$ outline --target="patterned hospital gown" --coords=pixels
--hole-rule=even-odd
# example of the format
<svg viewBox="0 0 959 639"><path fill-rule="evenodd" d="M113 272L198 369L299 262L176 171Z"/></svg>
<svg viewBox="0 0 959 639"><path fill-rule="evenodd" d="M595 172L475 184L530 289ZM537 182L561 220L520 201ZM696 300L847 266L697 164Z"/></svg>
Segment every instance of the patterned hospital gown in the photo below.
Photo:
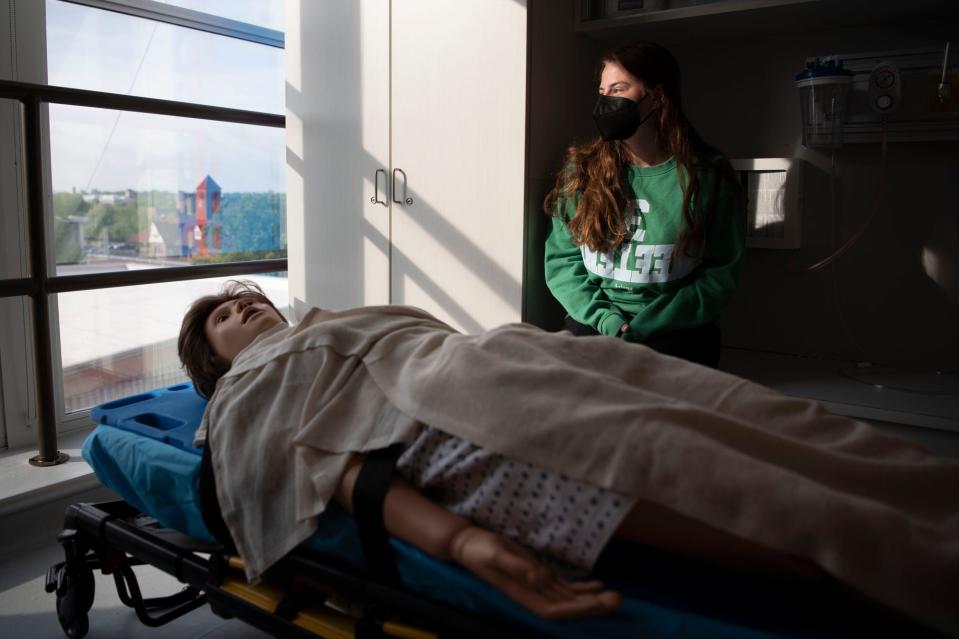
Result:
<svg viewBox="0 0 959 639"><path fill-rule="evenodd" d="M403 453L396 464L401 475L435 502L483 527L500 532L543 555L575 568L590 570L607 542L635 502L636 498L600 488L493 453L464 440L426 426Z"/></svg>

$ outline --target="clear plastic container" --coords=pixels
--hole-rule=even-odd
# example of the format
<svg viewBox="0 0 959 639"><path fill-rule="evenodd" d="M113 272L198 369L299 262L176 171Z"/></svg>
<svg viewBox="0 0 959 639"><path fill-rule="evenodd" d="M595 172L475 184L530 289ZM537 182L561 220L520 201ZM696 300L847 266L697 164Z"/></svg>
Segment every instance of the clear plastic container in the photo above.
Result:
<svg viewBox="0 0 959 639"><path fill-rule="evenodd" d="M842 68L842 62L828 58L807 63L807 69L796 76L796 85L799 90L802 115L802 141L804 146L816 149L832 149L840 147L842 143L842 127L845 115L849 89L852 79L852 73Z"/></svg>

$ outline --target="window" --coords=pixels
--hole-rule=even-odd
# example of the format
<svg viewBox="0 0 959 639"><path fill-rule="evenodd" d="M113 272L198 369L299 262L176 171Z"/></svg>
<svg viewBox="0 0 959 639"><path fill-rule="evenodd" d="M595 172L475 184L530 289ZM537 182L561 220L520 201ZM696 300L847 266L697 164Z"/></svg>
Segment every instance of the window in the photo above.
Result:
<svg viewBox="0 0 959 639"><path fill-rule="evenodd" d="M0 390L3 400L3 411L0 415L0 425L8 447L36 445L36 410L33 357L30 323L31 300L22 293L14 293L0 298ZM0 98L0 283L29 277L28 239L25 215L25 184L22 169L23 136L19 101ZM18 0L0 0L0 79L42 83L43 38L36 37L38 25L42 25L43 4Z"/></svg>
<svg viewBox="0 0 959 639"><path fill-rule="evenodd" d="M258 0L158 0L162 3L205 12L250 24L278 31L283 31L283 3Z"/></svg>
<svg viewBox="0 0 959 639"><path fill-rule="evenodd" d="M285 256L284 193L285 142L283 129L241 124L52 104L50 108L50 155L57 275L65 275L108 270L123 270Z"/></svg>
<svg viewBox="0 0 959 639"><path fill-rule="evenodd" d="M281 48L156 20L59 0L46 0L47 65L48 83L52 85L282 114L284 109L284 60ZM216 16L192 12L194 22L205 21L208 26L216 24ZM262 0L262 7L281 7L281 0ZM161 13L165 4L149 3L156 6L158 18L176 17ZM198 5L233 6L225 2L193 2ZM250 30L266 32L250 25Z"/></svg>
<svg viewBox="0 0 959 639"><path fill-rule="evenodd" d="M285 136L281 127L284 99L282 0L233 1L48 0L44 3L2 0L36 13L31 24L11 30L18 40L45 33L45 73L39 83L99 92L81 105L50 98L43 123L48 272L53 283L49 297L56 411L61 429L77 425L94 404L185 379L174 349L180 320L190 302L235 275L257 281L281 310L287 305L285 197ZM8 420L8 445L14 445L9 398L13 390L6 371L25 362L9 361L10 346L0 342L1 405ZM3 326L18 328L10 319L31 305L8 291L0 300ZM186 102L190 117L157 103L131 105L105 94ZM16 267L0 262L0 281L28 277L30 268ZM0 205L21 192L3 186L10 173L0 157ZM30 323L19 326L20 341L30 343ZM0 79L39 81L1 70ZM239 118L235 109L255 113ZM0 99L0 128L5 113Z"/></svg>
<svg viewBox="0 0 959 639"><path fill-rule="evenodd" d="M62 293L57 298L60 317L60 332L63 402L68 415L116 398L182 382L185 378L176 351L176 340L184 311L195 298L215 292L228 277L213 278ZM243 278L255 281L283 313L286 305L287 278L268 275L250 275Z"/></svg>

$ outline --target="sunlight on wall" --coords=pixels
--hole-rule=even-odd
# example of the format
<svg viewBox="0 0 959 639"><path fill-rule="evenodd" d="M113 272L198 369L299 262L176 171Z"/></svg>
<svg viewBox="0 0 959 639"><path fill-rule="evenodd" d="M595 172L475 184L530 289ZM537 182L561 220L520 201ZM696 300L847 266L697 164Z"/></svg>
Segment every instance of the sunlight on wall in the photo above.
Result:
<svg viewBox="0 0 959 639"><path fill-rule="evenodd" d="M290 232L287 238L289 286L289 298L290 308L296 310L293 299L306 299L305 292L306 281L304 276L306 265L306 259L304 241L301 233L295 232ZM302 176L288 160L286 174L287 202L287 229L302 229L304 224L304 181Z"/></svg>
<svg viewBox="0 0 959 639"><path fill-rule="evenodd" d="M922 248L921 259L923 269L927 275L949 298L955 305L959 307L959 262L956 261L955 252L949 252L942 247L935 247L927 245Z"/></svg>
<svg viewBox="0 0 959 639"><path fill-rule="evenodd" d="M288 156L291 152L300 162L304 159L304 146L303 141L304 133L302 120L297 114L288 109L286 113L286 136L287 150Z"/></svg>
<svg viewBox="0 0 959 639"><path fill-rule="evenodd" d="M367 226L368 231L363 237L362 249L365 261L371 261L376 258L388 257L388 240L376 231L375 227ZM380 291L383 287L383 277L381 272L366 268L363 273L364 280L363 285L364 296L363 303L375 305L383 302ZM371 233L377 235L371 237ZM375 293L375 297L369 293Z"/></svg>
<svg viewBox="0 0 959 639"><path fill-rule="evenodd" d="M293 33L298 33L301 25L300 20L301 13L300 0L286 0L285 7L284 25L286 37L284 42L285 48L286 75L287 89L291 88L298 92L302 91L300 37L290 37Z"/></svg>

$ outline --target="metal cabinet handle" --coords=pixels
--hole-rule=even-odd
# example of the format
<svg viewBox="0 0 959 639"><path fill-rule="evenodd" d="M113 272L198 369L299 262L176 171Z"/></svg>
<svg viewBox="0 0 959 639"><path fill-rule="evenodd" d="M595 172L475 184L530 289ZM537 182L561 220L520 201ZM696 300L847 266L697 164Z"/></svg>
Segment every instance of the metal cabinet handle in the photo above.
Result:
<svg viewBox="0 0 959 639"><path fill-rule="evenodd" d="M399 168L394 168L392 174L392 202L399 204L403 204L404 202L396 199L396 189L395 180L397 171L403 175L404 196L406 194L407 182L407 177L404 171ZM410 197L405 197L405 203L408 205L412 205L414 200Z"/></svg>
<svg viewBox="0 0 959 639"><path fill-rule="evenodd" d="M384 200L382 201L378 199L378 195L379 191L378 184L379 174L383 173L385 181L386 179L386 173L385 169L380 168L375 171L374 180L374 195L370 199L371 203L376 204L382 204L387 207L388 203Z"/></svg>

